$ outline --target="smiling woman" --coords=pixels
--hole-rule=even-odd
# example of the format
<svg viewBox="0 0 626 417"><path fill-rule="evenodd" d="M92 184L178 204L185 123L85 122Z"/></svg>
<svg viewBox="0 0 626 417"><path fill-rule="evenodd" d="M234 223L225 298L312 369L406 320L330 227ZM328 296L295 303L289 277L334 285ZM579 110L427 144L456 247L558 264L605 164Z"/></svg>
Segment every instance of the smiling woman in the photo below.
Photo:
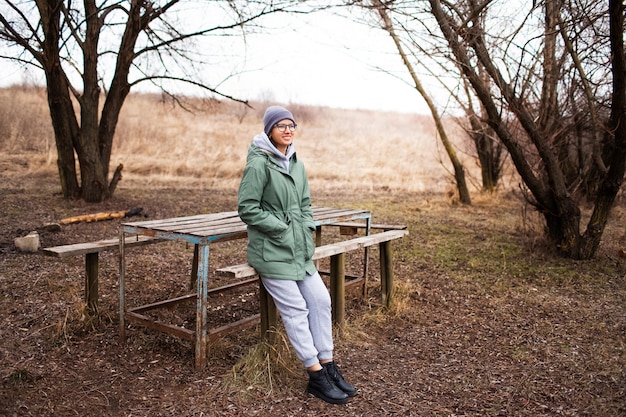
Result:
<svg viewBox="0 0 626 417"><path fill-rule="evenodd" d="M249 147L247 159L238 192L238 213L248 230L247 261L257 272L264 287L271 296L280 314L290 342L309 375L308 392L329 403L344 404L357 393L357 389L345 381L333 359L333 336L331 306L331 297L312 259L315 247L313 237L316 227L313 216L311 193L302 158L297 157L293 140L297 121L290 111L280 106L269 106L263 117L264 132L257 134Z"/></svg>

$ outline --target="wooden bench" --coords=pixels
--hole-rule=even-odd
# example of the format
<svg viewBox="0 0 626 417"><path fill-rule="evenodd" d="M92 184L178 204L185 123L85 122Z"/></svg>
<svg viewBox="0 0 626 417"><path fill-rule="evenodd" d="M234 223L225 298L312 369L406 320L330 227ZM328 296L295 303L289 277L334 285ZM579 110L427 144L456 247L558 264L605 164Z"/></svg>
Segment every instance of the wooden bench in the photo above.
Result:
<svg viewBox="0 0 626 417"><path fill-rule="evenodd" d="M90 242L80 243L49 247L43 249L44 254L51 256L62 258L73 256L85 255L85 300L89 312L94 313L98 313L98 283L99 261L99 253L106 251L119 250L119 238ZM160 239L144 236L128 237L125 241L126 248L146 245L163 241Z"/></svg>
<svg viewBox="0 0 626 417"><path fill-rule="evenodd" d="M408 235L406 228L391 230L316 247L313 260L317 260L330 257L330 289L333 321L340 326L345 320L345 290L346 286L345 275L345 253L372 246L378 244L380 248L381 299L383 305L388 306L391 300L393 285L393 281L391 249L390 242ZM260 284L260 302L261 336L266 338L270 329L277 324L277 313L273 301L263 286ZM256 276L257 274L254 268L246 263L217 269L217 273L233 278L241 279ZM349 286L361 283L366 286L366 276L349 281Z"/></svg>
<svg viewBox="0 0 626 417"><path fill-rule="evenodd" d="M340 228L340 235L355 235L359 229L364 229L368 226L364 223L354 222L336 222L325 226L335 226ZM378 224L371 224L370 227L371 230L381 230L385 231L394 230L406 230L408 226L404 225Z"/></svg>
<svg viewBox="0 0 626 417"><path fill-rule="evenodd" d="M369 226L369 231L367 223L356 221L350 221L346 222L337 222L326 225L326 226L339 227L339 234L343 236L353 236L358 234L359 230L364 231L368 236L372 230L381 230L385 231L394 230L406 230L408 226L404 225L381 224L371 223ZM369 257L368 248L365 248L363 261L364 265L363 275L367 277L369 266ZM315 239L316 246L322 246L322 228L320 226L316 228ZM363 298L367 298L367 288L364 284L363 289ZM319 270L319 260L315 260L315 265Z"/></svg>

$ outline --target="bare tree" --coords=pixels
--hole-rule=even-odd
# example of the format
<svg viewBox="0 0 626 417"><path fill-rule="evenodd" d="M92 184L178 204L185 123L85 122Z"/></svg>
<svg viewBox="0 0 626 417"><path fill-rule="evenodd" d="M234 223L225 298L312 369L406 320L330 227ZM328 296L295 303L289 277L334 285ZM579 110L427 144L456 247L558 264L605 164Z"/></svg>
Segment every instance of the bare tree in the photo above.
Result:
<svg viewBox="0 0 626 417"><path fill-rule="evenodd" d="M476 152L481 172L482 190L489 192L495 192L500 178L504 163L505 157L504 149L501 143L497 139L495 133L484 121L484 110L481 105L482 112L478 113L469 105L466 109L466 116L461 119L460 123L463 127L465 121L469 126L464 129L472 141Z"/></svg>
<svg viewBox="0 0 626 417"><path fill-rule="evenodd" d="M496 189L497 184L499 180L504 160L504 150L501 142L496 140L496 135L486 122L486 110L479 100L476 107L480 110L476 111L474 104L476 100L472 90L468 83L466 78L461 76L465 100L465 102L460 94L452 94L456 101L464 111L466 120L470 127L466 129L474 144L481 170L482 190L492 192ZM491 81L483 66L478 63L476 69L479 75L488 85ZM484 14L478 14L471 16L473 26L479 26L484 27ZM457 66L461 75L463 70Z"/></svg>
<svg viewBox="0 0 626 417"><path fill-rule="evenodd" d="M410 75L415 88L420 94L425 101L435 122L436 128L443 146L452 164L454 171L454 175L460 202L467 205L471 204L471 199L465 177L465 170L461 162L457 156L454 147L449 139L443 122L438 110L428 92L422 83L397 34L392 20L389 15L389 10L386 4L379 0L373 0L372 5L380 17L382 22L382 27L391 37L402 60Z"/></svg>
<svg viewBox="0 0 626 417"><path fill-rule="evenodd" d="M470 0L445 5L439 0L429 0L432 13L452 53L485 110L488 124L506 147L529 193L527 197L544 216L549 237L560 254L575 259L588 259L595 255L612 206L623 179L626 160L626 136L625 115L626 89L623 35L624 27L624 4L619 0L609 0L609 9L604 11L605 4L594 1L563 3L558 0L546 0L529 10L518 27L513 28L509 39L492 39L486 27L473 17L486 13L489 1L480 3ZM580 232L582 198L593 198L593 210L585 232ZM586 192L580 185L591 181L593 194ZM543 20L543 31L535 31L537 18ZM488 75L489 84L479 72L481 66Z"/></svg>
<svg viewBox="0 0 626 417"><path fill-rule="evenodd" d="M39 68L45 75L49 108L55 136L58 158L57 164L63 195L68 198L81 198L89 202L98 202L111 197L121 176L122 165L118 166L109 181L109 166L114 135L121 109L132 87L143 82L153 83L170 94L168 87L174 83L185 83L213 95L235 99L222 93L211 83L204 81L193 70L202 62L202 56L193 50L192 41L209 36L243 35L243 28L265 15L286 10L291 4L287 1L264 1L183 2L176 0L157 2L146 0L113 0L73 2L68 0L47 0L25 1L4 0L0 6L0 39L16 52L1 57ZM197 15L207 12L204 16L190 16L190 5L195 3Z"/></svg>
<svg viewBox="0 0 626 417"><path fill-rule="evenodd" d="M504 148L482 117L484 110L480 103L464 78L456 60L450 53L444 38L434 32L437 26L428 6L428 2L371 0L370 2L358 2L360 6L367 10L373 11L372 15L379 16L372 25L379 27L388 33L393 41L399 56L411 80L406 82L417 90L426 103L435 122L441 142L453 166L456 185L461 201L467 204L471 202L465 179L465 170L457 155L454 145L448 136L449 126L445 123L454 120L466 131L474 146L473 150L481 169L482 189L491 192L495 190L499 179L506 153ZM452 117L447 112L460 112L465 115ZM479 15L473 19L481 19ZM447 92L447 98L442 92Z"/></svg>

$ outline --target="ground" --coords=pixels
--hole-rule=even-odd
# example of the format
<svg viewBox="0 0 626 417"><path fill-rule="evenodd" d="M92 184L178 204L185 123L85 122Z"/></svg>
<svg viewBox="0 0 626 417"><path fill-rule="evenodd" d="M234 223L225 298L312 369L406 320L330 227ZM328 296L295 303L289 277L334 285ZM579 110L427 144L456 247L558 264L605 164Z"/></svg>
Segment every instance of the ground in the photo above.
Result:
<svg viewBox="0 0 626 417"><path fill-rule="evenodd" d="M386 310L379 306L375 262L365 301L351 292L346 328L336 336L336 357L346 378L359 388L359 395L343 406L331 406L305 393L306 375L280 337L273 350L260 346L256 326L210 344L208 369L195 372L191 344L147 329L130 326L126 343L119 341L117 311L117 257L113 252L100 256L100 319L88 317L83 301L84 258L60 259L16 251L12 239L39 228L43 246L98 240L117 236L120 220L64 225L59 232L41 230L42 225L73 215L141 207L146 218L159 218L235 209L233 190L191 189L123 182L113 199L98 205L62 199L55 176L32 173L5 179L0 192L0 416L383 416L617 416L626 414L626 327L625 260L619 256L622 234L619 217L614 217L595 260L578 262L556 258L533 232L522 200L509 197L468 207L457 206L443 195L422 195L380 190L362 192L335 190L313 195L318 205L357 206L372 209L376 222L408 224L410 235L394 246L394 268L397 290L394 307ZM174 243L134 249L129 264L129 298L138 302L154 300L157 295L176 296L188 291L191 249ZM249 287L227 300L216 300L211 313L217 323L256 310L256 291ZM219 263L242 258L242 248L233 243L214 253ZM194 319L186 311L172 311L168 318L185 322Z"/></svg>

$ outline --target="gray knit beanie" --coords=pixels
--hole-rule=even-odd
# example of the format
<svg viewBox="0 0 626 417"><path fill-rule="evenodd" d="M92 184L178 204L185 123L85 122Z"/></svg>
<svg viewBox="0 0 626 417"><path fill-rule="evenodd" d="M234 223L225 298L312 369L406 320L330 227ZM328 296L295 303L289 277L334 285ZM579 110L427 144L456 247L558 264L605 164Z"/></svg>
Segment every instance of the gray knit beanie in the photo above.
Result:
<svg viewBox="0 0 626 417"><path fill-rule="evenodd" d="M291 112L284 108L280 106L269 106L266 111L263 118L264 128L264 132L269 136L270 132L276 123L282 120L287 119L291 120L295 126L296 122Z"/></svg>

